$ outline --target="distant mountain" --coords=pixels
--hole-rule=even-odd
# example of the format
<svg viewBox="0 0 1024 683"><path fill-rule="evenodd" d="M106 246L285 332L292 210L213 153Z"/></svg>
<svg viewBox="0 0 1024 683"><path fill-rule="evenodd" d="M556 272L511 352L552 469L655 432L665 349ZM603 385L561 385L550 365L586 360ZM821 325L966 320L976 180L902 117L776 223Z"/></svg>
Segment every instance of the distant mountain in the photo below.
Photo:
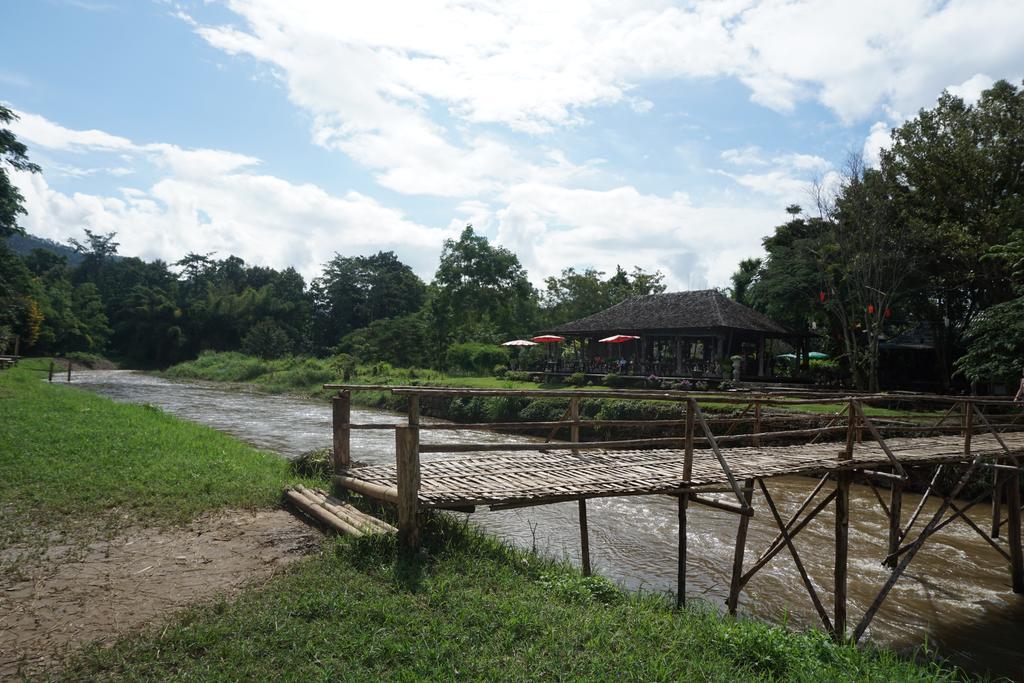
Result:
<svg viewBox="0 0 1024 683"><path fill-rule="evenodd" d="M65 244L61 244L52 240L31 235L14 235L7 239L8 246L16 253L23 256L27 256L35 249L41 249L66 257L69 266L77 266L84 260L84 256Z"/></svg>

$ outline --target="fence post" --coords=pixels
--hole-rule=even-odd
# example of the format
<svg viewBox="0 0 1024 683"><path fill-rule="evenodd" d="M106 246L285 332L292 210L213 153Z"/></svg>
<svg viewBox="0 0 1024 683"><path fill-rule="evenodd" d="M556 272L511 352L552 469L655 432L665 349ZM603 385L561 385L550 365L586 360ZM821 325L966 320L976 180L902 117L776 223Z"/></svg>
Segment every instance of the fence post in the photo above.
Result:
<svg viewBox="0 0 1024 683"><path fill-rule="evenodd" d="M890 480L889 522L888 539L888 552L891 559L886 562L887 566L895 569L898 559L897 555L902 535L902 495L904 482L900 480Z"/></svg>
<svg viewBox="0 0 1024 683"><path fill-rule="evenodd" d="M676 602L677 608L685 605L687 550L687 521L690 481L692 474L694 436L695 424L695 399L687 396L686 403L684 445L683 491L679 494L678 501L679 543L677 571L677 597Z"/></svg>
<svg viewBox="0 0 1024 683"><path fill-rule="evenodd" d="M992 516L991 537L994 539L999 537L1001 524L1002 524L1001 509L1003 494L1003 487L1002 489L1003 478L999 470L995 470L994 480L992 492L992 501L991 508Z"/></svg>
<svg viewBox="0 0 1024 683"><path fill-rule="evenodd" d="M53 379L54 367L54 362L52 359L49 364L48 378L48 382L52 383Z"/></svg>
<svg viewBox="0 0 1024 683"><path fill-rule="evenodd" d="M336 473L349 468L351 463L350 444L350 411L351 391L342 389L336 396L332 397L332 422L334 467Z"/></svg>
<svg viewBox="0 0 1024 683"><path fill-rule="evenodd" d="M20 354L20 335L15 335L14 347L14 351L13 355L17 358Z"/></svg>
<svg viewBox="0 0 1024 683"><path fill-rule="evenodd" d="M754 412L755 416L754 425L754 430L756 434L760 433L762 429L761 404L760 399L754 399ZM761 440L759 436L755 436L752 440L752 445L758 448L761 444Z"/></svg>
<svg viewBox="0 0 1024 683"><path fill-rule="evenodd" d="M68 359L67 372L67 382L70 383L71 381L72 365L72 361Z"/></svg>
<svg viewBox="0 0 1024 683"><path fill-rule="evenodd" d="M591 576L591 567L589 545L589 536L586 499L581 498L578 503L581 549L581 565L584 576ZM580 400L578 396L571 396L569 405L570 431L570 442L575 443L580 443L580 417L579 406ZM573 455L579 455L579 449L573 449Z"/></svg>
<svg viewBox="0 0 1024 683"><path fill-rule="evenodd" d="M400 552L412 554L419 550L421 543L421 536L418 515L418 495L420 484L419 443L418 428L400 424L396 429L396 458L398 501L397 505L398 519L398 539Z"/></svg>
<svg viewBox="0 0 1024 683"><path fill-rule="evenodd" d="M849 497L852 473L841 469L836 475L835 524L834 602L834 615L833 620L834 636L840 643L846 640L847 626L847 599L849 507ZM854 399L850 399L848 410L848 424L846 450L840 455L840 460L851 460L853 456L854 442L858 435L860 419L860 404Z"/></svg>
<svg viewBox="0 0 1024 683"><path fill-rule="evenodd" d="M963 404L965 414L964 419L964 453L969 456L971 453L971 447L973 428L973 405L971 401L967 400Z"/></svg>

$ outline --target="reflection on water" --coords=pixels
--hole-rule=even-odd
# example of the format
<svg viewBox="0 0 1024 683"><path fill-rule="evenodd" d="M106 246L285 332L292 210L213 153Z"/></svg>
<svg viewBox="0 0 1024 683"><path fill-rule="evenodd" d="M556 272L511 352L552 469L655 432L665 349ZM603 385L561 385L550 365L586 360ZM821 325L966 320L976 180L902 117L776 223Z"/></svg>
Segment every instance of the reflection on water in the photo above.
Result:
<svg viewBox="0 0 1024 683"><path fill-rule="evenodd" d="M909 652L926 641L943 656L968 669L1024 680L1024 597L1010 592L1008 563L964 524L951 524L926 544L886 601L867 634L875 642ZM206 424L289 458L330 444L330 410L328 404L290 397L240 392L205 383L179 383L128 371L95 371L76 374L73 383L122 401L153 404L174 415ZM665 496L596 499L587 503L594 570L629 587L660 591L674 591L677 533L675 501ZM725 512L693 505L689 517L688 595L721 607L726 597L738 517ZM888 574L879 561L884 554L888 523L869 488L854 486L851 495L849 612L852 625L871 602ZM578 561L579 547L576 503L473 514L471 519L491 533L525 547ZM750 581L740 599L740 612L799 626L817 624L817 618L791 559L784 551ZM795 543L826 605L831 607L833 520L830 507L802 531ZM393 436L390 431L352 431L352 458L367 463L393 463ZM788 518L814 484L809 478L791 477L769 480L770 488L782 515ZM777 529L762 503L749 527L747 567L776 534ZM503 441L528 439L484 432L439 432L426 436L433 442L449 440ZM382 411L353 408L352 422L393 423L400 418ZM902 507L914 510L918 497L907 494ZM984 527L987 517L980 506L974 520Z"/></svg>

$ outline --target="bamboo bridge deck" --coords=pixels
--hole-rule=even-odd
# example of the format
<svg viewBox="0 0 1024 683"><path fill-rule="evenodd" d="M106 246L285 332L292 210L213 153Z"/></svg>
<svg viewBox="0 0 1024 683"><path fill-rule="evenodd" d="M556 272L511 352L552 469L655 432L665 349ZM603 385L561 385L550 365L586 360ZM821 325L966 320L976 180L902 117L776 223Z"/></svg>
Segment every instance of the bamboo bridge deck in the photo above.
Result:
<svg viewBox="0 0 1024 683"><path fill-rule="evenodd" d="M569 449L543 452L504 453L433 459L421 462L418 501L423 507L504 506L522 503L604 497L678 493L685 488L696 489L730 483L714 455L708 450L694 452L689 487L684 482L685 453L682 449L604 450L575 453ZM878 443L864 442L854 445L851 459L840 459L841 447L835 443L726 448L721 451L736 479L759 479L789 475L885 468L893 465ZM886 443L901 465L913 466L964 461L963 438L951 436L888 439ZM1001 434L1009 450L1008 454L993 435L977 435L972 442L971 455L1000 459L1024 454L1024 432ZM393 464L352 468L338 473L377 486L398 489L398 472Z"/></svg>
<svg viewBox="0 0 1024 683"><path fill-rule="evenodd" d="M582 570L590 574L587 499L612 496L671 495L678 499L679 538L677 603L682 605L686 597L688 508L693 503L737 514L738 524L727 603L730 614L736 611L739 593L753 575L782 553L787 551L825 629L838 640L860 639L892 588L928 539L952 522L966 523L1009 563L1012 591L1024 594L1020 457L1024 456L1024 427L1020 407L1005 398L890 395L843 396L816 394L692 394L670 391L511 390L324 385L339 392L332 400L334 477L340 495L353 491L397 507L399 545L405 552L418 550L424 509L474 510L481 505L496 510L569 501L578 503ZM852 631L847 626L847 581L849 566L850 487L855 478L869 486L888 520L887 554L879 559L892 572ZM482 396L565 399L567 408L558 421L518 423L420 424L420 401ZM825 608L820 591L806 571L793 539L828 507L833 509L835 560L832 612ZM580 413L581 401L594 398L643 399L677 403L680 418L653 420L584 420ZM352 391L387 391L408 401L406 422L389 424L353 424L349 418ZM352 466L350 435L354 429L385 429L395 431L395 465ZM517 430L550 430L547 442L433 443L420 435L435 430ZM787 475L808 475L809 494L788 520L784 520L764 480ZM745 560L748 521L755 513L755 500L779 528L776 537L751 564ZM668 437L582 441L582 429L645 428L659 426ZM864 406L909 404L917 411L915 421L869 417ZM990 532L966 515L969 509L990 498L992 519ZM833 415L792 417L794 406L825 403L836 407ZM739 413L708 419L700 403L733 404ZM915 487L923 496L909 518L902 509L904 487ZM921 404L948 408L936 422L922 423ZM959 497L972 477L984 492L968 502ZM771 445L781 439L789 443L806 437L811 441L796 445ZM939 502L936 510L923 513L930 497ZM565 431L568 441L551 442L559 431ZM781 408L780 415L763 415L764 408ZM749 425L750 433L732 434L741 424ZM791 429L793 420L814 426ZM715 434L714 426L729 428Z"/></svg>

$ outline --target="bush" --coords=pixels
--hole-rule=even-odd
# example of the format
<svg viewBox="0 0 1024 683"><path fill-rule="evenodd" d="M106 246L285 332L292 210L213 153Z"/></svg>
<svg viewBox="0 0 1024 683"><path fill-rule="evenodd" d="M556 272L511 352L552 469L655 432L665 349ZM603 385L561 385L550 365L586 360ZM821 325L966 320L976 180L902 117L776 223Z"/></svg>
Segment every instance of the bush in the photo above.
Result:
<svg viewBox="0 0 1024 683"><path fill-rule="evenodd" d="M333 356L329 359L328 364L331 370L345 382L350 381L354 375L356 370L356 360L351 354L341 353Z"/></svg>
<svg viewBox="0 0 1024 683"><path fill-rule="evenodd" d="M496 364L493 369L493 375L497 378L502 378L506 376L508 372L507 366L503 364Z"/></svg>
<svg viewBox="0 0 1024 683"><path fill-rule="evenodd" d="M243 353L266 360L279 358L289 353L291 349L291 342L286 332L272 320L265 319L253 326L241 341L241 349Z"/></svg>
<svg viewBox="0 0 1024 683"><path fill-rule="evenodd" d="M585 386L588 382L586 375L582 372L578 372L569 375L564 379L564 383L571 386Z"/></svg>
<svg viewBox="0 0 1024 683"><path fill-rule="evenodd" d="M509 353L506 349L496 345L475 343L458 343L450 346L447 351L446 360L448 367L467 372L473 372L484 374L490 371L498 364L507 365L509 361Z"/></svg>
<svg viewBox="0 0 1024 683"><path fill-rule="evenodd" d="M551 421L559 421L568 407L569 402L568 399L549 398L540 398L532 401L520 411L519 416L522 421L536 422Z"/></svg>
<svg viewBox="0 0 1024 683"><path fill-rule="evenodd" d="M505 379L510 381L525 382L531 381L531 373L524 371L507 371L504 376Z"/></svg>
<svg viewBox="0 0 1024 683"><path fill-rule="evenodd" d="M606 386L613 388L617 388L626 386L626 383L623 377L617 374L612 373L605 375L602 379L602 383Z"/></svg>

